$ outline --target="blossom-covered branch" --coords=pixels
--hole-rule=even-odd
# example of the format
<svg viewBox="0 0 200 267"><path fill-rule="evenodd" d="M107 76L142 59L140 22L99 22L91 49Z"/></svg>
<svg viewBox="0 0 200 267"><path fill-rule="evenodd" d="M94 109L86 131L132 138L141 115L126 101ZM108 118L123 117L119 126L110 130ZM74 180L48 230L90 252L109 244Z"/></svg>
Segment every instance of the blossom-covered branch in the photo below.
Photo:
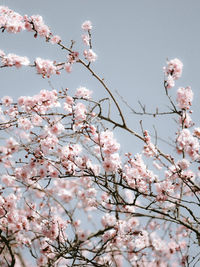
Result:
<svg viewBox="0 0 200 267"><path fill-rule="evenodd" d="M129 127L119 102L103 79L93 71L92 64L97 58L92 46L92 23L86 20L82 25L82 40L87 49L82 51L85 59L81 59L79 52L73 50L73 41L70 48L63 44L60 37L53 34L40 15L22 16L6 7L0 7L0 26L3 32L16 33L26 30L34 33L34 37L44 37L46 41L56 44L68 53L68 58L57 64L55 60L45 60L37 57L32 65L27 57L0 52L2 68L27 66L34 67L43 78L48 78L64 69L70 73L74 64L78 63L89 71L99 82L107 94L102 100L96 100L91 91L85 87L78 87L74 95L70 93L70 89L54 90L43 89L33 96L22 96L15 100L10 96L2 96L0 106L0 128L2 135L0 150L1 178L0 193L0 266L99 266L153 266L189 266L198 261L199 257L195 251L199 246L200 234L198 209L200 204L199 164L200 160L200 128L196 127L191 117L192 111L193 92L190 86L178 88L176 100L170 96L170 89L175 87L175 81L181 77L183 65L179 59L168 60L165 69L164 88L167 99L171 105L169 111L162 113L163 117L170 114L177 116L177 127L173 139L175 149L167 153L153 142L150 132L141 126L141 134ZM135 142L140 141L141 151L134 155L130 152L124 153L122 144L117 141L114 130L117 126L123 132L128 131ZM109 97L119 112L121 123L111 117ZM148 115L143 105L142 115ZM156 111L155 116L160 114Z"/></svg>

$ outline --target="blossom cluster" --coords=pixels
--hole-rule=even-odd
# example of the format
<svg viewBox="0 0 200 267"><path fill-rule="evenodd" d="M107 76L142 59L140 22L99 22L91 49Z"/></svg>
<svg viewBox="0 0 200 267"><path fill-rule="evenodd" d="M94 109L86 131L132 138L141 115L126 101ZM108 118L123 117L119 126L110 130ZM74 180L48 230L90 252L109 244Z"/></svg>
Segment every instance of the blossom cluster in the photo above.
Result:
<svg viewBox="0 0 200 267"><path fill-rule="evenodd" d="M189 87L184 88L180 87L177 91L177 97L178 107L181 109L187 109L185 110L189 109L192 104L193 96L193 90L192 92L191 87L187 86Z"/></svg>
<svg viewBox="0 0 200 267"><path fill-rule="evenodd" d="M178 134L177 141L177 148L179 153L184 151L186 153L194 160L199 159L200 155L199 154L199 149L200 147L198 139L192 135L189 129L184 129Z"/></svg>
<svg viewBox="0 0 200 267"><path fill-rule="evenodd" d="M37 69L38 74L42 74L43 77L47 76L48 79L51 75L56 74L60 74L59 69L59 67L55 65L55 62L49 60L45 60L40 58L36 58L35 62L36 66L36 71Z"/></svg>
<svg viewBox="0 0 200 267"><path fill-rule="evenodd" d="M10 53L6 55L2 50L0 53L1 61L2 65L8 67L16 66L14 67L19 68L23 65L26 66L28 66L30 63L29 58L20 56Z"/></svg>
<svg viewBox="0 0 200 267"><path fill-rule="evenodd" d="M177 202L166 202L177 197L181 185L180 180L194 181L195 175L190 168L190 163L187 159L180 160L175 164L168 167L163 181L144 161L141 154L132 155L127 153L125 163L119 153L120 145L115 138L113 131L102 129L91 107L91 91L84 87L78 87L74 96L70 96L67 89L62 92L42 90L37 95L20 97L15 105L12 98L8 96L2 98L1 119L1 129L5 129L11 136L6 138L6 142L0 147L2 172L1 181L4 186L0 198L0 228L7 238L12 238L10 245L14 254L16 241L22 248L27 247L33 254L33 246L37 248L36 265L42 267L48 264L71 264L73 257L66 260L58 257L61 247L66 248L69 241L73 240L70 246L76 242L81 245L81 250L85 253L80 262L84 266L88 248L94 255L96 248L104 250L102 257L96 256L94 262L102 266L116 261L119 267L124 265L124 252L128 262L134 266L140 256L140 263L144 265L150 259L159 259L161 266L167 266L166 262L175 260L178 251L184 252L186 248L186 239L189 234L186 226L176 230L176 242L172 239L161 240L156 229L164 229L160 221L163 217L158 217L158 221L147 224L145 228L138 218L131 216L140 212L148 198L153 198L153 202L150 207L159 203L160 212L165 214L166 209L173 214ZM185 128L177 137L177 145L194 160L197 159L199 147L198 138L191 135ZM159 157L158 151L152 143L148 131L144 131L145 145L143 153L162 166L166 166ZM100 229L95 233L90 222L94 217L99 221ZM80 217L81 212L88 218L87 226ZM98 210L103 210L98 218L94 213ZM3 255L9 258L7 251L3 250ZM197 137L199 132L197 127L194 132ZM184 189L183 194L188 194L188 190ZM87 154L91 147L93 152ZM30 199L36 199L35 204ZM142 253L135 254L135 250ZM90 104L85 106L84 101ZM19 258L15 255L17 263ZM142 196L138 201L137 196ZM4 259L0 257L0 263ZM99 187L104 189L99 191Z"/></svg>
<svg viewBox="0 0 200 267"><path fill-rule="evenodd" d="M46 41L50 41L53 44L61 44L61 38L57 35L53 35L50 29L44 22L42 16L38 15L27 16L27 15L22 16L8 8L9 7L0 6L0 28L7 31L11 33L16 33L20 32L24 30L35 32L34 38L38 36L42 37L46 37ZM38 74L42 74L42 76L49 78L53 74L60 74L60 70L64 68L68 74L72 71L72 65L79 60L79 53L77 52L71 51L68 56L67 62L64 62L56 66L54 61L46 60L40 58L36 58L35 63ZM82 52L86 60L90 63L96 61L97 57L96 53L92 50L91 43L91 37L92 23L89 21L85 21L81 26L84 31L88 31L88 34L83 34L82 39L85 45L89 46L89 49ZM13 54L9 54L6 56L4 52L0 50L0 58L1 56L3 66L13 66L20 67L23 65L30 65L30 60L26 57L21 57L17 55Z"/></svg>
<svg viewBox="0 0 200 267"><path fill-rule="evenodd" d="M16 12L15 12L7 7L3 6L0 6L0 28L4 29L5 30L10 33L17 33L25 29L25 25L24 21L23 16L22 16Z"/></svg>
<svg viewBox="0 0 200 267"><path fill-rule="evenodd" d="M50 30L48 26L44 23L42 16L38 15L33 15L29 18L28 16L24 16L25 24L25 26L26 30L30 31L34 31L42 37L44 37L48 38L50 35Z"/></svg>
<svg viewBox="0 0 200 267"><path fill-rule="evenodd" d="M165 81L167 90L175 86L175 80L179 79L180 78L182 74L183 64L179 59L175 58L167 62L167 66L165 67L164 68L164 72L166 76L166 80Z"/></svg>

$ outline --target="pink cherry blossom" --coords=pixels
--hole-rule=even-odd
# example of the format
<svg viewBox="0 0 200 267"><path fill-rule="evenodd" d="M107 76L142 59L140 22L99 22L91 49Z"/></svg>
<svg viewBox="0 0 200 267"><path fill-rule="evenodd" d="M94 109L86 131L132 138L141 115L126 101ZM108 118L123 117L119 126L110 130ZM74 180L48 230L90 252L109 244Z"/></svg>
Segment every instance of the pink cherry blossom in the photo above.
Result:
<svg viewBox="0 0 200 267"><path fill-rule="evenodd" d="M106 172L110 172L115 171L119 168L120 168L121 164L121 160L119 154L117 153L115 153L108 156L105 156L104 159L103 164L103 168L104 168Z"/></svg>
<svg viewBox="0 0 200 267"><path fill-rule="evenodd" d="M72 69L72 64L68 63L65 63L64 68L67 73L71 73Z"/></svg>
<svg viewBox="0 0 200 267"><path fill-rule="evenodd" d="M33 15L30 17L32 24L33 22L34 30L42 37L49 37L50 33L50 30L48 26L44 24L43 18L39 15ZM27 24L27 29L29 29L29 27Z"/></svg>
<svg viewBox="0 0 200 267"><path fill-rule="evenodd" d="M173 59L169 61L167 61L167 67L164 67L165 74L167 75L171 75L171 77L175 80L176 80L181 77L182 73L183 64L179 59L175 58L176 59Z"/></svg>
<svg viewBox="0 0 200 267"><path fill-rule="evenodd" d="M116 223L116 219L114 215L109 214L105 214L102 218L101 222L104 227L109 226L114 226Z"/></svg>
<svg viewBox="0 0 200 267"><path fill-rule="evenodd" d="M74 104L74 101L72 97L71 96L67 96L66 99L66 103L68 103L70 105Z"/></svg>
<svg viewBox="0 0 200 267"><path fill-rule="evenodd" d="M181 87L177 90L177 101L179 108L184 109L189 109L192 104L193 96L194 95L191 89L192 88L188 86L188 87L185 88Z"/></svg>
<svg viewBox="0 0 200 267"><path fill-rule="evenodd" d="M75 112L75 120L79 121L80 120L85 120L86 118L86 108L84 104L79 102L79 104L78 102L74 108Z"/></svg>
<svg viewBox="0 0 200 267"><path fill-rule="evenodd" d="M167 77L166 82L167 89L173 88L175 86L175 82L173 76L169 74Z"/></svg>
<svg viewBox="0 0 200 267"><path fill-rule="evenodd" d="M15 180L14 180L12 176L7 175L3 175L1 179L3 183L7 185L7 186L11 186L14 185Z"/></svg>
<svg viewBox="0 0 200 267"><path fill-rule="evenodd" d="M183 113L181 117L180 116L179 121L180 125L186 127L184 128L189 128L193 126L194 124L191 117L190 116L186 111L185 113Z"/></svg>
<svg viewBox="0 0 200 267"><path fill-rule="evenodd" d="M179 161L178 160L177 165L183 170L188 169L190 165L190 163L187 159L183 159Z"/></svg>
<svg viewBox="0 0 200 267"><path fill-rule="evenodd" d="M90 99L91 97L92 91L91 91L84 87L81 87L77 88L75 95L76 97L81 98Z"/></svg>
<svg viewBox="0 0 200 267"><path fill-rule="evenodd" d="M85 45L89 46L90 44L90 37L88 35L84 34L83 36L82 34L82 40Z"/></svg>
<svg viewBox="0 0 200 267"><path fill-rule="evenodd" d="M27 57L23 57L13 54L12 55L11 53L6 56L2 56L1 61L3 65L3 66L7 66L9 67L16 66L14 67L19 68L23 65L26 66L30 64L30 62L28 58Z"/></svg>
<svg viewBox="0 0 200 267"><path fill-rule="evenodd" d="M196 128L194 130L194 136L198 138L200 138L200 127Z"/></svg>
<svg viewBox="0 0 200 267"><path fill-rule="evenodd" d="M43 77L47 76L48 79L51 75L59 73L56 71L58 70L53 61L41 59L42 58L36 58L35 62L36 66L36 67L38 74L42 74Z"/></svg>
<svg viewBox="0 0 200 267"><path fill-rule="evenodd" d="M84 53L83 53L86 59L90 62L95 62L97 58L97 56L95 52L94 53L92 49L88 49L90 50L84 50Z"/></svg>
<svg viewBox="0 0 200 267"><path fill-rule="evenodd" d="M64 127L60 122L53 124L50 129L51 133L57 135L63 132L65 128Z"/></svg>
<svg viewBox="0 0 200 267"><path fill-rule="evenodd" d="M7 7L3 6L0 6L0 28L2 28L6 29L7 32L12 33L17 33L25 29L25 24L22 16L16 12L15 12Z"/></svg>
<svg viewBox="0 0 200 267"><path fill-rule="evenodd" d="M42 117L36 114L33 116L32 115L31 121L34 126L40 126L42 123Z"/></svg>
<svg viewBox="0 0 200 267"><path fill-rule="evenodd" d="M81 27L82 27L83 30L87 31L92 29L92 25L91 21L88 20L84 22Z"/></svg>
<svg viewBox="0 0 200 267"><path fill-rule="evenodd" d="M187 129L183 129L179 134L177 138L177 149L180 151L185 151L192 159L196 159L199 158L199 150L200 146L197 138L192 136L191 132Z"/></svg>
<svg viewBox="0 0 200 267"><path fill-rule="evenodd" d="M60 36L56 35L52 37L51 38L50 40L52 44L56 44L60 42L61 42L61 40Z"/></svg>
<svg viewBox="0 0 200 267"><path fill-rule="evenodd" d="M29 119L21 117L21 118L18 119L18 126L25 130L29 130L33 127L31 121Z"/></svg>
<svg viewBox="0 0 200 267"><path fill-rule="evenodd" d="M145 130L144 133L146 144L145 146L144 144L144 149L143 151L144 155L148 157L152 157L155 156L157 151L156 152L156 148L155 146L151 141L150 135L149 135L148 131Z"/></svg>
<svg viewBox="0 0 200 267"><path fill-rule="evenodd" d="M3 104L3 105L8 106L9 106L13 103L13 99L9 96L4 96L1 100Z"/></svg>

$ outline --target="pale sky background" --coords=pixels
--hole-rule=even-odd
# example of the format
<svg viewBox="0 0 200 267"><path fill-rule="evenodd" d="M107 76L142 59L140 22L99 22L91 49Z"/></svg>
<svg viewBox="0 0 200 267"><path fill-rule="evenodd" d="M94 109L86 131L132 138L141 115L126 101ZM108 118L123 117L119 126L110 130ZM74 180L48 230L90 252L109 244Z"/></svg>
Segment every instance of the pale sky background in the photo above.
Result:
<svg viewBox="0 0 200 267"><path fill-rule="evenodd" d="M112 0L60 0L56 1L46 0L36 0L32 1L22 0L0 0L1 5L5 5L23 15L41 14L45 22L51 29L54 34L60 35L64 43L68 45L72 39L76 41L75 49L82 53L84 47L81 40L81 23L86 20L91 20L93 24L92 36L93 40L93 49L98 55L98 59L93 65L94 70L104 79L112 91L117 90L130 105L139 110L138 100L145 104L148 110L153 111L158 106L162 111L167 110L168 103L164 93L163 82L163 73L162 69L165 64L167 58L171 59L177 57L184 63L183 77L176 83L176 87L170 91L174 98L177 87L191 85L195 95L193 108L195 112L193 116L198 126L199 120L200 80L200 69L199 65L200 59L200 0L194 0ZM0 48L7 53L15 53L22 56L27 56L33 61L37 57L59 61L66 60L66 53L57 47L45 42L43 38L33 39L33 33L24 32L16 35L5 33L0 34ZM47 79L42 79L33 68L23 68L19 70L13 68L0 70L1 87L0 96L9 95L17 98L21 95L30 95L37 94L41 88L50 89ZM54 76L49 80L56 89L68 87L73 92L78 86L85 86L94 92L93 96L97 99L105 95L102 86L80 65L75 65L71 74L63 73L59 76ZM154 124L157 129L159 135L166 138L176 130L176 124L168 117L158 119L139 117L134 115L122 104L130 126L134 129L139 131L139 120L143 119L144 128L150 129L152 133ZM134 152L139 152L136 140L122 132L115 133L123 147Z"/></svg>

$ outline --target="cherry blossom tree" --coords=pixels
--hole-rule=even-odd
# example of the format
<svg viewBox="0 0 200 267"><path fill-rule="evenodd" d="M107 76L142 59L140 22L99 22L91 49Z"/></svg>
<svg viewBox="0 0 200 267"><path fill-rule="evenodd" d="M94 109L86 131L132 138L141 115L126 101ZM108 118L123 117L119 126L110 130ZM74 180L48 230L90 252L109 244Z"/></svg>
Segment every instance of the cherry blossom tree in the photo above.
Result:
<svg viewBox="0 0 200 267"><path fill-rule="evenodd" d="M105 92L105 98L96 100L91 91L84 87L79 87L72 96L69 89L51 90L43 89L33 96L22 96L15 100L10 96L1 97L0 126L2 137L0 149L1 176L0 195L0 266L38 266L42 267L49 266L118 266L161 266L197 266L199 259L200 231L199 220L200 193L199 170L200 156L199 152L200 127L196 127L191 117L193 94L190 86L177 88L177 99L171 97L170 90L174 90L176 80L182 76L183 63L177 58L169 60L164 68L164 88L169 108L166 112L147 112L145 106L141 105L141 112L129 107L137 115L155 117L176 116L177 129L172 137L174 146L170 153L161 150L154 140L153 135L145 129L141 120L141 132L137 132L129 126L119 101L103 79L93 70L92 65L97 59L92 43L92 23L86 20L82 25L82 40L86 50L78 52L74 50L74 42L68 47L62 41L61 37L53 34L40 15L21 15L6 7L0 6L0 26L2 31L16 34L22 31L28 31L36 38L43 38L49 45L53 44L66 53L62 63L50 59L36 58L33 63L26 57L0 51L1 68L14 68L29 67L43 78L47 79L53 75L69 75L73 70L74 64L78 64L89 72L100 84ZM134 155L129 151L123 151L123 145L116 140L115 133L116 128L129 133L141 146L141 151ZM112 115L115 111L118 117Z"/></svg>

